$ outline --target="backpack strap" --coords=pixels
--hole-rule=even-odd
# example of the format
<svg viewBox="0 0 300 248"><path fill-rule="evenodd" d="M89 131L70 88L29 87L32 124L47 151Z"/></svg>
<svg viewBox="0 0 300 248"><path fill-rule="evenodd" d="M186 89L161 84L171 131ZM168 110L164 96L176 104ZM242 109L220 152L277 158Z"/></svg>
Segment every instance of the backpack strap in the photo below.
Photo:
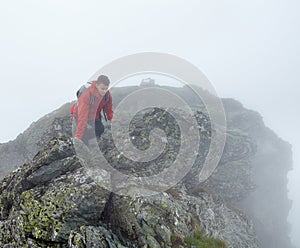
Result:
<svg viewBox="0 0 300 248"><path fill-rule="evenodd" d="M95 96L94 95L90 93L90 104L89 102L90 106L94 104L95 100Z"/></svg>

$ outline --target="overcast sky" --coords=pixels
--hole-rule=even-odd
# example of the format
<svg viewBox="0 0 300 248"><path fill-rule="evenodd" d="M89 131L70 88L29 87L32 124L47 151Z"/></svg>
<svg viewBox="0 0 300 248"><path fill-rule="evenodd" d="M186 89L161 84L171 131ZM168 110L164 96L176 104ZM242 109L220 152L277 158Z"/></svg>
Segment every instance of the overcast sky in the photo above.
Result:
<svg viewBox="0 0 300 248"><path fill-rule="evenodd" d="M293 145L295 168L289 175L289 197L295 201L289 218L293 225L293 241L300 247L300 215L300 170L299 166L300 134L298 127L300 126L299 110L300 102L299 70L300 62L300 3L296 0L211 0L207 1L199 0L180 1L176 0L128 0L124 1L76 0L1 0L0 5L0 75L1 89L0 106L2 118L0 124L1 131L0 142L5 142L14 138L34 121L65 103L74 99L74 93L81 84L92 76L99 68L117 58L134 53L147 51L169 53L185 59L197 66L206 75L221 97L232 97L242 102L245 107L258 111L263 117L267 126L274 130L279 136Z"/></svg>

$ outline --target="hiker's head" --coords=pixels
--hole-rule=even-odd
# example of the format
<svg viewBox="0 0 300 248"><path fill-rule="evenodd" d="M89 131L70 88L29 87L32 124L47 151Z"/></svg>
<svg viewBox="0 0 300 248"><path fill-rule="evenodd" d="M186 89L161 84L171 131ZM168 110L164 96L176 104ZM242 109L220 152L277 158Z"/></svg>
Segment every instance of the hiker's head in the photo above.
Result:
<svg viewBox="0 0 300 248"><path fill-rule="evenodd" d="M98 84L103 84L107 86L109 86L110 82L110 81L108 77L104 75L100 75L97 80L97 84L100 85Z"/></svg>
<svg viewBox="0 0 300 248"><path fill-rule="evenodd" d="M106 92L108 89L110 82L109 78L108 77L104 75L100 75L97 80L96 85L97 88L101 96L104 96Z"/></svg>

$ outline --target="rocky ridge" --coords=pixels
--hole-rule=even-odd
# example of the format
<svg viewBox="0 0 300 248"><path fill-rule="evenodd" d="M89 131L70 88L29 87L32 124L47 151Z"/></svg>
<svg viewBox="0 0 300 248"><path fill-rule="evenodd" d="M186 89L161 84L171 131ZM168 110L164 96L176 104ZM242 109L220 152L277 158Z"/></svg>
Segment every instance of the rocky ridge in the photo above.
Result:
<svg viewBox="0 0 300 248"><path fill-rule="evenodd" d="M2 177L25 162L27 163L5 177L2 182L0 203L1 209L0 237L1 245L8 247L91 247L125 247L185 247L185 237L192 236L196 233L225 240L229 247L292 247L288 237L289 231L287 217L291 204L287 197L287 173L292 167L290 146L265 126L261 116L255 112L244 108L240 103L231 99L223 99L227 120L228 129L225 150L218 167L207 181L199 185L197 178L210 141L210 125L203 108L197 106L195 112L202 130L202 147L195 163L190 172L179 185L165 192L146 198L136 196L132 198L113 194L100 187L86 172L75 153L70 137L71 133L71 121L68 111L70 104L66 104L60 109L44 117L34 124L14 141L0 145ZM109 157L118 169L128 166L137 173L150 172L139 170L139 166L122 157ZM149 121L151 125L132 134L138 137L146 138L152 125L159 123ZM102 138L106 144L112 144L110 132L108 129ZM147 139L136 139L136 145L147 147ZM139 129L140 118L133 124L133 131ZM176 146L169 146L169 156L170 160ZM156 173L161 165L158 161L158 168L152 164L152 173ZM108 147L110 152L115 150L113 146ZM183 90L182 95L189 95ZM187 101L194 99L187 96ZM151 120L151 114L146 119ZM123 91L118 91L121 96Z"/></svg>

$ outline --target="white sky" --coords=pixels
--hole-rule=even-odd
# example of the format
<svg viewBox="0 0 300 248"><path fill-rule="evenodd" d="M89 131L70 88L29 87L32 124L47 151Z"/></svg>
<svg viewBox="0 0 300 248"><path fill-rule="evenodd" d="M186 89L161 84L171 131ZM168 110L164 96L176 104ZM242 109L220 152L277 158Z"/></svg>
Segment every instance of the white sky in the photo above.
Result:
<svg viewBox="0 0 300 248"><path fill-rule="evenodd" d="M300 51L300 2L296 0L225 0L191 0L187 1L173 0L129 0L125 1L73 0L12 0L8 1L0 0L0 69L1 95L0 99L1 119L0 126L1 130L0 143L14 138L34 121L65 103L74 99L74 93L80 85L92 76L99 68L117 58L134 53L147 51L169 53L188 60L202 70L213 84L221 97L232 97L242 102L245 107L258 111L264 117L265 123L281 137L293 145L295 168L289 175L290 196L295 202L289 218L293 225L292 233L295 244L300 248L300 238L298 234L300 230L300 183L296 181L300 176L300 144L299 119L300 91L299 81Z"/></svg>

